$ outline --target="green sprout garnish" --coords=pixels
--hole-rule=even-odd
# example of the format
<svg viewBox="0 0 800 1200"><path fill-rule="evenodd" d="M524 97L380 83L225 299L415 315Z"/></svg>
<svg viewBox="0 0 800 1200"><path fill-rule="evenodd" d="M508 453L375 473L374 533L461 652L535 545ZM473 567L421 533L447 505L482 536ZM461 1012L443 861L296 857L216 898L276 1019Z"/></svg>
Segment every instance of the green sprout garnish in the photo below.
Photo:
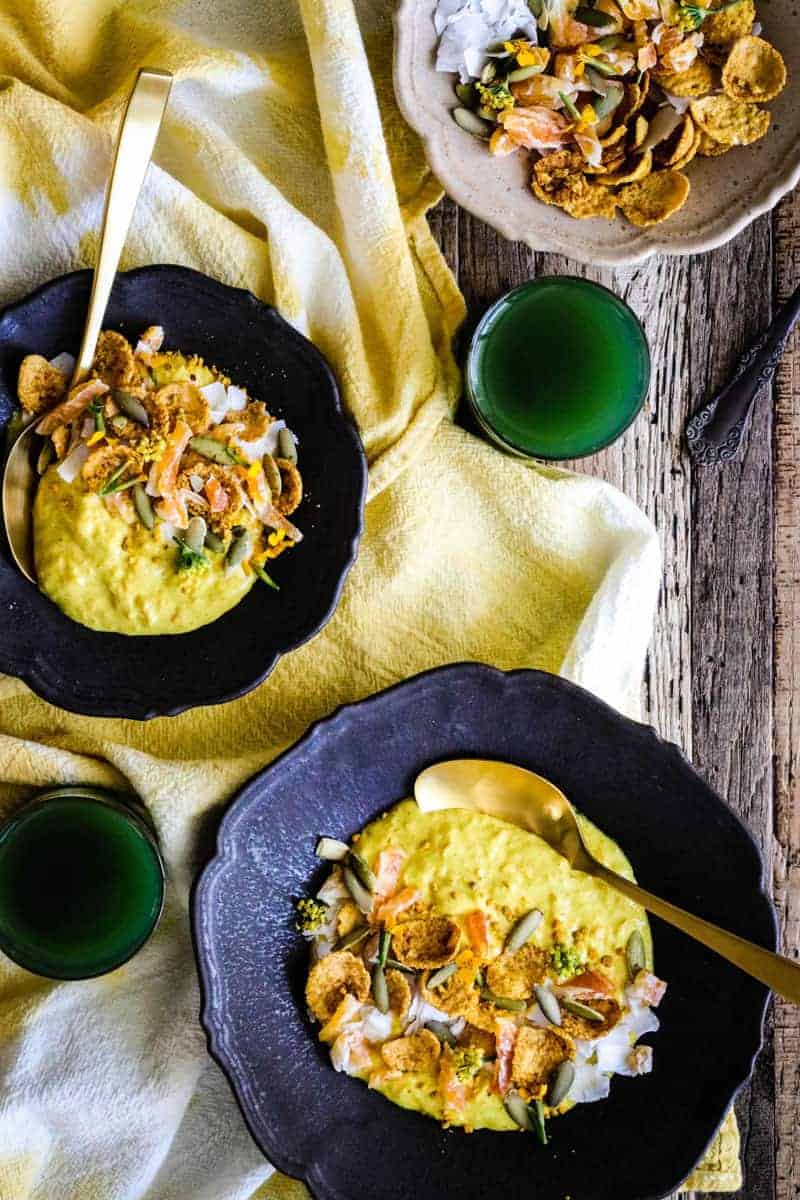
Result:
<svg viewBox="0 0 800 1200"><path fill-rule="evenodd" d="M707 8L691 3L678 3L679 16L678 25L684 32L690 32L699 28L708 16L715 15L732 7L741 2L741 0L730 0L716 8Z"/></svg>
<svg viewBox="0 0 800 1200"><path fill-rule="evenodd" d="M559 90L558 94L566 110L574 121L580 120L580 114L578 109L569 96Z"/></svg>
<svg viewBox="0 0 800 1200"><path fill-rule="evenodd" d="M173 539L178 547L178 567L182 570L203 570L209 565L209 561L204 554L195 550L183 539L175 534Z"/></svg>
<svg viewBox="0 0 800 1200"><path fill-rule="evenodd" d="M466 1082L475 1077L482 1067L484 1059L481 1050L476 1046L463 1046L455 1049L453 1053L453 1064L457 1078L462 1082Z"/></svg>
<svg viewBox="0 0 800 1200"><path fill-rule="evenodd" d="M258 578L268 586L274 590L280 590L279 586L260 564L254 563L253 568Z"/></svg>
<svg viewBox="0 0 800 1200"><path fill-rule="evenodd" d="M110 474L98 491L99 496L106 496L129 488L139 481L138 477L125 481L121 478L127 471L131 464L126 460Z"/></svg>
<svg viewBox="0 0 800 1200"><path fill-rule="evenodd" d="M103 409L103 405L98 401L94 401L88 405L88 409L94 419L95 432L106 433L106 428Z"/></svg>
<svg viewBox="0 0 800 1200"><path fill-rule="evenodd" d="M553 971L558 978L570 978L580 973L585 965L579 951L562 943L555 943L550 952L550 964Z"/></svg>
<svg viewBox="0 0 800 1200"><path fill-rule="evenodd" d="M326 923L328 914L328 906L322 901L311 898L304 898L297 901L296 908L297 918L295 927L299 933L313 933Z"/></svg>

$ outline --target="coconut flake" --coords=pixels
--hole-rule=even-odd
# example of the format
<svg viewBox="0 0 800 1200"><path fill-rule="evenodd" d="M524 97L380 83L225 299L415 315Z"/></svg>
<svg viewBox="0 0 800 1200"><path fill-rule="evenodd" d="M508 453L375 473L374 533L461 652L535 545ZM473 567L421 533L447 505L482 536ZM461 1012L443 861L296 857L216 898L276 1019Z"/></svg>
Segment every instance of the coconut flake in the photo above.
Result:
<svg viewBox="0 0 800 1200"><path fill-rule="evenodd" d="M284 420L277 420L272 422L267 431L261 438L249 441L245 441L237 437L233 439L234 446L251 462L260 461L267 452L274 456L278 450L279 432L287 426Z"/></svg>
<svg viewBox="0 0 800 1200"><path fill-rule="evenodd" d="M60 372L69 379L73 374L76 362L75 357L67 352L62 352L50 361L50 365Z"/></svg>
<svg viewBox="0 0 800 1200"><path fill-rule="evenodd" d="M79 474L89 455L89 449L84 443L80 443L72 449L58 466L57 471L60 476L66 483L71 484Z"/></svg>
<svg viewBox="0 0 800 1200"><path fill-rule="evenodd" d="M229 385L227 389L227 405L228 411L241 411L247 406L249 399L246 391L235 385Z"/></svg>
<svg viewBox="0 0 800 1200"><path fill-rule="evenodd" d="M223 419L227 411L227 392L225 386L218 380L199 388L200 394L208 401L211 411L210 419L212 424L219 424Z"/></svg>
<svg viewBox="0 0 800 1200"><path fill-rule="evenodd" d="M393 1018L391 1012L383 1013L375 1007L369 1005L364 1007L361 1028L364 1038L370 1042L382 1042L391 1037L393 1026Z"/></svg>
<svg viewBox="0 0 800 1200"><path fill-rule="evenodd" d="M537 28L536 21L524 0L439 0L434 16L434 24L440 39L437 52L436 66L439 71L459 73L462 82L478 77L489 55L490 47L520 34L533 43L537 43Z"/></svg>
<svg viewBox="0 0 800 1200"><path fill-rule="evenodd" d="M159 525L159 531L163 541L169 544L173 543L177 530L176 526L170 522L166 521L161 521Z"/></svg>

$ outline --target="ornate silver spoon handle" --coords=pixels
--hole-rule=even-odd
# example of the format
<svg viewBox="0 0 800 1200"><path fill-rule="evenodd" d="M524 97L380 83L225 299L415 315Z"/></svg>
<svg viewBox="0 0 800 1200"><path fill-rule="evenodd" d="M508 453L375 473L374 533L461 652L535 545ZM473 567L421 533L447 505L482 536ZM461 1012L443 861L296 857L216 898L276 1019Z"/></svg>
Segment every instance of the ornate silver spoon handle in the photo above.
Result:
<svg viewBox="0 0 800 1200"><path fill-rule="evenodd" d="M761 387L770 381L782 356L787 341L800 316L800 286L779 309L772 322L763 334L740 358L731 379L711 400L692 415L686 426L686 436L689 452L694 461L701 465L721 463L734 457L740 445L746 421L754 400Z"/></svg>

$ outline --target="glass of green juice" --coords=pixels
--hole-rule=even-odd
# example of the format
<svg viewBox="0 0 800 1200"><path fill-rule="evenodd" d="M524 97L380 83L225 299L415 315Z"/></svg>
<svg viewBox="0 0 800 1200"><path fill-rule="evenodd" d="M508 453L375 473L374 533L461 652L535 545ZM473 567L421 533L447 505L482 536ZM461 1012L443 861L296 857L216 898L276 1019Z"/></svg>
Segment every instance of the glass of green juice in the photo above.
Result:
<svg viewBox="0 0 800 1200"><path fill-rule="evenodd" d="M650 355L642 326L628 305L607 288L579 277L553 276L536 278L501 297L483 316L470 343L466 372L466 393L472 413L485 434L503 449L524 458L554 460L582 457L609 445L622 434L640 411L650 383Z"/></svg>
<svg viewBox="0 0 800 1200"><path fill-rule="evenodd" d="M42 792L0 827L0 950L19 965L39 975L60 979L84 979L108 973L130 959L150 937L162 912L165 890L165 870L154 830L143 807L132 797L90 787L68 786Z"/></svg>

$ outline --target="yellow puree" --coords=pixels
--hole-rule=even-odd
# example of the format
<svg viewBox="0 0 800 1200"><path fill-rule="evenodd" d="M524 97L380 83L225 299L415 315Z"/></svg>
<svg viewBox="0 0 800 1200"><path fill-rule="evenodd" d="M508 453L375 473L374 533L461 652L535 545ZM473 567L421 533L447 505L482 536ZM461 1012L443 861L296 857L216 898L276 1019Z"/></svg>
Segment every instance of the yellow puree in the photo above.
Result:
<svg viewBox="0 0 800 1200"><path fill-rule="evenodd" d="M177 570L177 546L164 540L158 526L150 532L139 522L130 526L117 514L109 510L98 495L88 490L80 477L68 485L51 466L40 481L34 505L34 552L40 587L69 617L95 630L132 635L177 634L187 632L211 622L236 605L252 587L257 577L243 565L227 571L221 554L208 552L209 566L204 570ZM198 362L174 353L156 356L154 373L158 387L188 378L190 366L199 387L218 376Z"/></svg>
<svg viewBox="0 0 800 1200"><path fill-rule="evenodd" d="M479 907L488 915L490 931L490 958L499 952L515 920L532 909L539 909L545 917L531 943L547 949L555 942L579 945L589 963L603 971L621 992L627 980L625 947L630 934L638 928L643 936L648 963L652 963L652 940L645 910L594 880L571 869L566 861L536 836L495 818L454 810L425 814L410 799L399 804L363 830L357 849L372 864L383 847L401 847L407 855L401 880L403 886L418 886L426 904L438 912L456 919ZM442 1119L443 1110L435 1078L423 1073L408 1073L377 1088L394 1103ZM468 1105L464 1123L474 1128L516 1129L498 1096L482 1087ZM632 868L619 846L583 817L579 817L581 831L591 851L604 865L633 880ZM599 962L606 955L613 959L610 965Z"/></svg>

